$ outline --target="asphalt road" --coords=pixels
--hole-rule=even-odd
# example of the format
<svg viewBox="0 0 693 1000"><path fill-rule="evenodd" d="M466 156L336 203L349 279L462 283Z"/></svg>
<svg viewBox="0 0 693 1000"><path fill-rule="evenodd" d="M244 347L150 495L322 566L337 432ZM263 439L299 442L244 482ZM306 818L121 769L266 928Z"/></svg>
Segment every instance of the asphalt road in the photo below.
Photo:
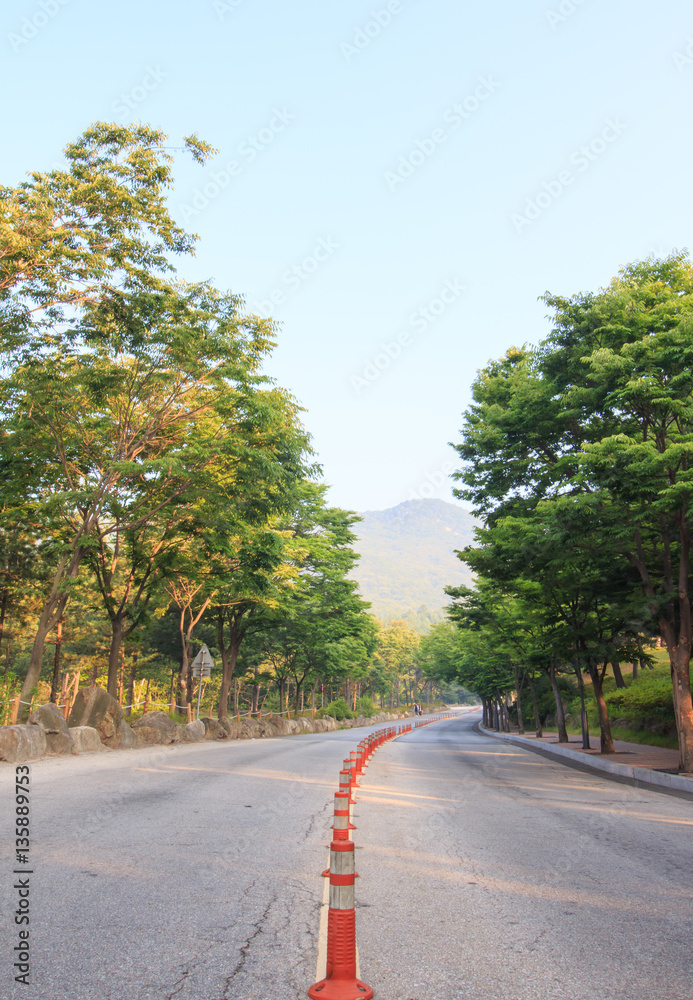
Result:
<svg viewBox="0 0 693 1000"><path fill-rule="evenodd" d="M362 978L375 987L377 1000L693 1000L690 954L693 923L693 803L576 771L475 733L470 716L425 727L383 746L371 760L357 803L357 930ZM0 764L0 873L3 902L0 948L0 997L51 1000L288 1000L303 997L316 976L317 938L334 794L340 763L367 730L350 730L289 738L147 749L32 763L31 981L29 987L13 983L12 948L17 943L11 829L14 767Z"/></svg>

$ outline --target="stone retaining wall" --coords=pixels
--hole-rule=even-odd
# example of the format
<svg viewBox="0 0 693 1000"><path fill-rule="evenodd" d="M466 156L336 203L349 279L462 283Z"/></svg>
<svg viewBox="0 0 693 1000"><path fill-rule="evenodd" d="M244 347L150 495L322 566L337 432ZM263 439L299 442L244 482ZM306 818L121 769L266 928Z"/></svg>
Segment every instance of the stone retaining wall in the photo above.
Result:
<svg viewBox="0 0 693 1000"><path fill-rule="evenodd" d="M103 688L91 687L80 690L68 724L54 705L40 706L29 717L29 725L0 726L0 761L20 763L42 757L100 751L106 749L127 749L145 746L219 740L268 738L306 733L328 732L343 728L354 728L396 721L408 717L409 713L380 713L371 718L346 719L340 722L328 715L322 718L302 717L291 719L278 715L261 718L231 718L220 721L208 718L180 725L163 712L150 712L134 721L131 726L127 723L117 702Z"/></svg>

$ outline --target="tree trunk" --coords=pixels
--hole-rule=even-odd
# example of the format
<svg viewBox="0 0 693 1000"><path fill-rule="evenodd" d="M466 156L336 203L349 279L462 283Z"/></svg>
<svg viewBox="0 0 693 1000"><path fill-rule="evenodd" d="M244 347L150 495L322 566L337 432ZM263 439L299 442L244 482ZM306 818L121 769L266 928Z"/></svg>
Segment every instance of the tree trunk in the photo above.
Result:
<svg viewBox="0 0 693 1000"><path fill-rule="evenodd" d="M632 677L633 681L637 680L638 676L638 669L639 665L637 660L634 660L632 664Z"/></svg>
<svg viewBox="0 0 693 1000"><path fill-rule="evenodd" d="M609 754L614 753L613 739L611 732L607 706L603 692L603 678L606 665L604 663L604 670L600 670L599 666L590 659L588 664L598 709L600 729L600 752L603 754Z"/></svg>
<svg viewBox="0 0 693 1000"><path fill-rule="evenodd" d="M179 672L178 681L177 709L182 712L187 711L188 707L192 702L192 685L190 655L191 651L191 644L183 634L182 637L182 642L180 668Z"/></svg>
<svg viewBox="0 0 693 1000"><path fill-rule="evenodd" d="M186 699L186 710L188 723L192 721L193 717L194 683L192 663L192 641L189 641L187 650L188 664ZM148 692L149 690L149 680L148 682Z"/></svg>
<svg viewBox="0 0 693 1000"><path fill-rule="evenodd" d="M35 688L39 682L46 639L49 633L63 614L67 601L67 593L46 603L40 617L32 648L29 666L19 696L18 722L25 725L29 716L31 707L30 703Z"/></svg>
<svg viewBox="0 0 693 1000"><path fill-rule="evenodd" d="M259 692L258 675L258 666L256 663L253 673L254 681L251 687L251 703L250 708L251 716L258 713Z"/></svg>
<svg viewBox="0 0 693 1000"><path fill-rule="evenodd" d="M585 694L584 681L579 663L575 667L581 706L582 749L588 750L591 749L588 718L585 701Z"/></svg>
<svg viewBox="0 0 693 1000"><path fill-rule="evenodd" d="M222 663L222 675L218 707L218 720L228 718L228 699L243 635L239 630L236 622L232 617L229 621L230 634L228 644L225 643L224 632L225 621L222 610L220 608L217 614L217 643L221 653ZM238 715L237 696L236 691L234 703L234 714Z"/></svg>
<svg viewBox="0 0 693 1000"><path fill-rule="evenodd" d="M9 596L6 588L2 594L2 600L0 604L0 647L5 638L5 629L6 613ZM3 672L3 676L7 676L9 665L9 655L7 655ZM9 649L9 638L8 640L8 651Z"/></svg>
<svg viewBox="0 0 693 1000"><path fill-rule="evenodd" d="M556 705L556 714L558 734L558 743L569 743L569 739L566 728L565 711L557 682L555 670L555 661L551 659L548 673Z"/></svg>
<svg viewBox="0 0 693 1000"><path fill-rule="evenodd" d="M180 711L184 711L187 702L188 688L188 669L189 665L188 652L188 646L186 639L184 625L184 616L185 612L183 609L180 619L181 658L178 678L176 708Z"/></svg>
<svg viewBox="0 0 693 1000"><path fill-rule="evenodd" d="M221 645L222 665L222 676L218 708L218 720L228 718L228 702L231 683L233 679L238 656L242 640L242 636L236 636L226 649ZM237 703L238 694L236 690L234 698L234 714L238 714Z"/></svg>
<svg viewBox="0 0 693 1000"><path fill-rule="evenodd" d="M113 697L117 699L118 693L118 680L120 664L120 652L124 634L124 616L120 613L111 618L111 641L109 653L107 687L108 693Z"/></svg>
<svg viewBox="0 0 693 1000"><path fill-rule="evenodd" d="M533 678L529 670L527 673L528 684L529 684L534 716L536 737L541 739L543 736L543 732L536 696L536 692Z"/></svg>
<svg viewBox="0 0 693 1000"><path fill-rule="evenodd" d="M31 696L40 679L45 642L48 634L62 616L68 601L69 585L77 578L84 552L79 540L90 534L93 515L88 515L72 543L74 547L71 556L65 555L59 564L54 576L50 594L43 607L39 620L31 654L29 666L22 687L20 695L19 718L19 723L26 723L30 712Z"/></svg>
<svg viewBox="0 0 693 1000"><path fill-rule="evenodd" d="M625 688L626 686L622 673L619 661L612 661L612 668L617 688Z"/></svg>
<svg viewBox="0 0 693 1000"><path fill-rule="evenodd" d="M684 642L680 642L675 650L671 670L674 704L680 752L680 770L685 773L693 773L693 701L690 684L690 646Z"/></svg>
<svg viewBox="0 0 693 1000"><path fill-rule="evenodd" d="M660 634L669 656L672 681L674 710L676 720L680 754L679 768L685 773L693 773L693 699L690 683L690 663L693 639L693 628L689 591L690 553L691 539L687 514L681 512L677 519L678 523L680 544L677 574L672 573L671 547L664 548L663 564L667 578L677 577L668 607L659 606L659 620ZM640 559L635 562L640 573L645 593L652 599L656 596L644 560ZM678 631L675 625L678 620Z"/></svg>
<svg viewBox="0 0 693 1000"><path fill-rule="evenodd" d="M520 672L517 665L513 662L513 670L517 695L517 706L518 728L518 732L520 735L524 735L524 726L522 710L521 693L521 688L524 678L520 676Z"/></svg>
<svg viewBox="0 0 693 1000"><path fill-rule="evenodd" d="M127 706L125 714L129 717L131 714L135 696L135 684L137 669L137 661L138 657L137 650L133 650L132 657L132 663L130 671L127 694L126 696Z"/></svg>
<svg viewBox="0 0 693 1000"><path fill-rule="evenodd" d="M63 707L63 713L64 713L67 701L68 683L69 679L67 670L62 675L61 690L60 703Z"/></svg>
<svg viewBox="0 0 693 1000"><path fill-rule="evenodd" d="M52 704L57 704L57 696L60 673L61 650L63 634L63 624L64 620L61 616L56 625L56 631L55 648L51 690L49 700Z"/></svg>
<svg viewBox="0 0 693 1000"><path fill-rule="evenodd" d="M120 659L118 686L118 702L121 706L123 702L124 687L125 667L125 652L123 647L121 646L120 654L119 661Z"/></svg>

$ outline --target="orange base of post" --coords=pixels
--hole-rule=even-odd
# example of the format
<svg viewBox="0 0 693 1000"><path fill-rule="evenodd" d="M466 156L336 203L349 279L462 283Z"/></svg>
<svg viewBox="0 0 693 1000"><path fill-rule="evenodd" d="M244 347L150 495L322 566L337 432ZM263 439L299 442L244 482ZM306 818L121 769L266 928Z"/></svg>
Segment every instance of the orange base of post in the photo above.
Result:
<svg viewBox="0 0 693 1000"><path fill-rule="evenodd" d="M308 996L313 1000L370 1000L375 995L372 988L360 980L355 978L347 980L337 979L331 977L317 983L308 990Z"/></svg>
<svg viewBox="0 0 693 1000"><path fill-rule="evenodd" d="M339 910L329 909L328 914L328 938L327 945L326 978L314 984L308 991L308 996L313 1000L371 1000L374 994L373 988L356 977L356 954L355 909Z"/></svg>

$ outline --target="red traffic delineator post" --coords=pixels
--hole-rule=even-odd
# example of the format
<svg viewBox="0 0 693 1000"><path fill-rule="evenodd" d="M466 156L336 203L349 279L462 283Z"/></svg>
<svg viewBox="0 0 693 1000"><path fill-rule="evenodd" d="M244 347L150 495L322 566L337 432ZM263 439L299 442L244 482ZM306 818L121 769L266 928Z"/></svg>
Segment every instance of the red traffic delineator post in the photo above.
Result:
<svg viewBox="0 0 693 1000"><path fill-rule="evenodd" d="M333 840L330 846L330 872L326 972L325 978L315 983L307 992L311 1000L370 1000L373 996L373 988L356 977L355 882L354 844L350 841Z"/></svg>
<svg viewBox="0 0 693 1000"><path fill-rule="evenodd" d="M357 782L356 765L356 760L355 751L352 751L353 755L347 758L345 758L343 764L345 769L350 770L351 776L351 788L360 788Z"/></svg>
<svg viewBox="0 0 693 1000"><path fill-rule="evenodd" d="M358 765L358 751L352 750L350 753L350 765L352 769L353 773L354 781L354 787L360 787L357 782L358 777L360 773Z"/></svg>
<svg viewBox="0 0 693 1000"><path fill-rule="evenodd" d="M334 798L333 841L347 841L351 839L350 835L350 831L357 828L350 820L350 797L348 792L344 791L337 791ZM331 869L327 868L322 873L323 877L329 877Z"/></svg>
<svg viewBox="0 0 693 1000"><path fill-rule="evenodd" d="M356 829L356 826L350 822L350 802L348 793L341 791L335 792L334 801L333 840L346 840L350 839L350 831Z"/></svg>
<svg viewBox="0 0 693 1000"><path fill-rule="evenodd" d="M340 791L346 792L349 798L350 804L356 804L352 794L352 773L350 769L343 769L340 773L339 779Z"/></svg>

